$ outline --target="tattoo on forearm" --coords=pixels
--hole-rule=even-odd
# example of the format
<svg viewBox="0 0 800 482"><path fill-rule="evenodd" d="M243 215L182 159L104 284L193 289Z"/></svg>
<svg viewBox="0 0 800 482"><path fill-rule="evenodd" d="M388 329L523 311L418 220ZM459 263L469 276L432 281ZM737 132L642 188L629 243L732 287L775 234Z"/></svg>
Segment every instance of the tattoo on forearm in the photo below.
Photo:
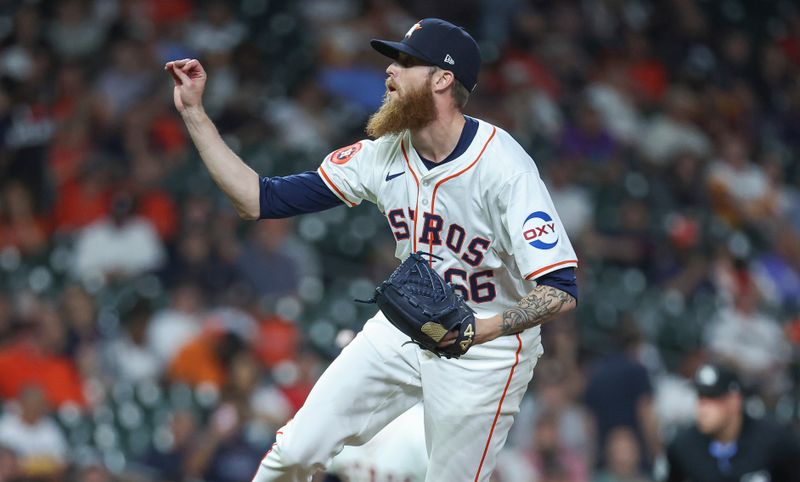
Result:
<svg viewBox="0 0 800 482"><path fill-rule="evenodd" d="M504 335L515 334L540 324L567 308L573 307L575 303L574 297L565 292L550 286L540 285L520 301L516 307L506 310L502 315L500 329Z"/></svg>

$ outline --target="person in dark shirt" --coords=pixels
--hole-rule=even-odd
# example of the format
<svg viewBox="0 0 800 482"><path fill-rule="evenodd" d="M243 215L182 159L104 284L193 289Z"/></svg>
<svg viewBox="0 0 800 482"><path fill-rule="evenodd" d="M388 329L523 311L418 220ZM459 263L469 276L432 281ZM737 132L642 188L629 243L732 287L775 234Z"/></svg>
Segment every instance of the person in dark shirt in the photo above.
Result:
<svg viewBox="0 0 800 482"><path fill-rule="evenodd" d="M598 452L597 468L606 469L605 451L609 436L615 429L624 428L629 429L636 439L641 457L641 468L649 471L653 460L663 451L659 439L653 400L653 392L647 369L637 358L636 352L643 341L642 335L635 320L627 316L621 320L616 333L619 350L600 359L591 368L585 393L585 402L595 421Z"/></svg>
<svg viewBox="0 0 800 482"><path fill-rule="evenodd" d="M698 395L696 424L677 435L667 449L668 467L667 482L800 482L800 439L791 430L766 419L754 419L743 412L743 399L740 381L734 372L720 365L704 364L696 372L694 382Z"/></svg>

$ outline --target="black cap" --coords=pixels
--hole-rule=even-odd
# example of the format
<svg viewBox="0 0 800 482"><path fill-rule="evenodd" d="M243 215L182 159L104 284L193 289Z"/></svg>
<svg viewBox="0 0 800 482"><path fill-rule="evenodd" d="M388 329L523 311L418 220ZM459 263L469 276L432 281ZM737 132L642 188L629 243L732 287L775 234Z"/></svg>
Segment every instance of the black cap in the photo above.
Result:
<svg viewBox="0 0 800 482"><path fill-rule="evenodd" d="M476 42L464 29L446 21L435 18L427 18L418 22L411 27L401 42L373 39L370 45L380 53L396 60L400 52L452 72L457 80L466 87L468 91L473 91L476 85L481 63L480 51Z"/></svg>
<svg viewBox="0 0 800 482"><path fill-rule="evenodd" d="M726 367L714 364L704 364L699 367L694 376L693 383L699 396L709 398L718 398L733 392L741 392L741 384L739 378L733 371Z"/></svg>

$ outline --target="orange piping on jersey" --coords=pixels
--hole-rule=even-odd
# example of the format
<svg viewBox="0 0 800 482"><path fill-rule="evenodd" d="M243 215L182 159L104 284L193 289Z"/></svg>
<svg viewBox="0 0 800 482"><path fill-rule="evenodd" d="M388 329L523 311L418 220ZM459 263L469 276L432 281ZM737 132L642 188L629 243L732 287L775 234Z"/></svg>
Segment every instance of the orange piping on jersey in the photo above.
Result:
<svg viewBox="0 0 800 482"><path fill-rule="evenodd" d="M417 252L416 245L417 237L416 235L417 221L419 209L419 181L413 169L411 168L407 153L406 152L403 141L401 141L401 149L405 159L408 168L412 175L415 181L417 188L417 194L414 215L413 223L412 246L412 252Z"/></svg>
<svg viewBox="0 0 800 482"><path fill-rule="evenodd" d="M319 169L320 172L327 183L335 192L339 197L352 207L356 206L356 204L349 200L331 180L327 174L324 170L322 166L320 166Z"/></svg>
<svg viewBox="0 0 800 482"><path fill-rule="evenodd" d="M263 462L275 447L276 445L277 447L277 442L276 442L272 444L271 448L267 451L265 455L262 459L262 464Z"/></svg>
<svg viewBox="0 0 800 482"><path fill-rule="evenodd" d="M515 361L511 368L508 378L499 402L486 443L480 463L474 479L475 482L479 481L479 478L485 458L489 449L492 436L501 411L503 402L513 377L515 369L519 362L519 357L522 347L522 341L519 334L517 332L516 337L518 341L518 347L515 354Z"/></svg>
<svg viewBox="0 0 800 482"><path fill-rule="evenodd" d="M493 126L493 130L491 134L475 160L464 169L441 180L435 185L432 195L430 213L433 215L435 206L436 194L439 187L444 183L464 173L473 167L481 158L484 152L494 137L496 132L496 127ZM429 238L429 250L432 254L432 232Z"/></svg>
<svg viewBox="0 0 800 482"><path fill-rule="evenodd" d="M526 276L524 279L529 280L535 277L539 274L543 272L551 269L555 267L567 264L576 264L579 262L576 260L566 260L549 265L539 269Z"/></svg>
<svg viewBox="0 0 800 482"><path fill-rule="evenodd" d="M262 463L276 446L278 442L276 441L277 442L273 443L271 447L266 453L262 459ZM276 436L279 435L283 435L283 433L282 431L278 431L277 433L276 431Z"/></svg>

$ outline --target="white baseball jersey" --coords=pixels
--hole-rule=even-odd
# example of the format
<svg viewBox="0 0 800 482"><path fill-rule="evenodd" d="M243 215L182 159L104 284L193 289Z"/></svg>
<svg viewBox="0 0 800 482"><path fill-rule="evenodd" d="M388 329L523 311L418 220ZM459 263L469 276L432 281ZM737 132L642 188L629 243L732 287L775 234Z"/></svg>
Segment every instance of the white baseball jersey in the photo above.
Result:
<svg viewBox="0 0 800 482"><path fill-rule="evenodd" d="M489 317L513 306L536 286L535 278L561 268L577 266L577 258L534 161L506 131L479 120L478 130L470 146L457 158L429 170L413 148L408 130L403 135L385 136L375 141L363 140L334 152L326 157L318 171L327 186L348 206L356 206L364 200L375 203L387 219L397 243L396 256L402 260L415 251L422 250L442 257L444 261L433 263L434 268L463 295L479 317ZM538 336L539 328L525 331L525 338Z"/></svg>
<svg viewBox="0 0 800 482"><path fill-rule="evenodd" d="M436 270L462 294L479 317L487 318L511 307L535 287L535 279L557 269L577 266L577 259L532 159L507 133L483 121L470 121L477 130L471 144L456 158L428 169L410 144L410 134L383 137L375 141L363 140L327 155L318 171L325 184L349 207L366 200L375 203L386 218L397 242L396 255L401 261L414 251L430 252L444 260L432 263ZM528 329L515 336L504 336L472 347L459 359L442 358L411 343L379 311L323 373L294 419L276 433L276 442L262 461L253 482L308 482L316 469L324 469L343 446L363 444L410 407L422 402L428 460L425 482L458 481L488 482L542 349L538 328Z"/></svg>

